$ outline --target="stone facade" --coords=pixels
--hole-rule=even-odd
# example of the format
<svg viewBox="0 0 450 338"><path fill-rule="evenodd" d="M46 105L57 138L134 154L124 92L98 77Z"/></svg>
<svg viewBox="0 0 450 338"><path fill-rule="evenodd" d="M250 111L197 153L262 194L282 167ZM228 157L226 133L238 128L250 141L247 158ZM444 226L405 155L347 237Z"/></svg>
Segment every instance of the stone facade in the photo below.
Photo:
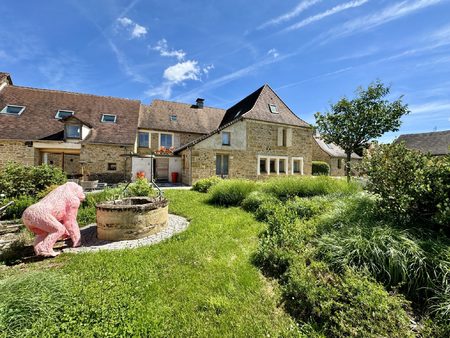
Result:
<svg viewBox="0 0 450 338"><path fill-rule="evenodd" d="M26 145L24 141L0 140L0 168L4 167L8 162L13 162L26 165L35 165L35 149L32 147Z"/></svg>
<svg viewBox="0 0 450 338"><path fill-rule="evenodd" d="M176 132L167 132L151 130L146 130L142 129L138 132L145 132L149 133L149 147L140 147L137 143L137 153L140 155L148 155L160 149L160 133L168 134L172 134L172 138L173 146L177 148L201 137L203 134L192 133Z"/></svg>
<svg viewBox="0 0 450 338"><path fill-rule="evenodd" d="M313 140L312 152L313 160L316 161L322 161L328 163L330 166L330 176L345 176L345 161L346 161L345 157L340 158L336 157L333 157L327 153ZM362 160L352 159L350 163L351 163L351 168L355 168L355 166Z"/></svg>
<svg viewBox="0 0 450 338"><path fill-rule="evenodd" d="M131 158L126 156L120 156L122 155L129 154L132 150L132 146L107 145L101 144L86 144L81 147L80 160L82 162L87 162L84 166L84 173L88 175L91 180L97 179L103 182L115 183L121 181L130 179L131 175ZM110 163L116 170L108 169Z"/></svg>
<svg viewBox="0 0 450 338"><path fill-rule="evenodd" d="M309 128L289 126L252 120L244 120L235 123L219 132L202 141L190 148L183 150L181 154L183 160L182 181L186 184L192 184L200 179L216 175L216 157L222 155L228 155L228 173L227 177L232 178L262 179L273 176L293 174L292 159L302 158L303 162L303 175L311 175L312 147L312 130ZM285 164L286 173L262 173L258 173L259 164L257 159L261 156L271 158L282 158L287 160ZM290 142L284 145L280 145L279 135L284 135L283 128L290 136ZM230 145L222 145L222 132L230 132Z"/></svg>

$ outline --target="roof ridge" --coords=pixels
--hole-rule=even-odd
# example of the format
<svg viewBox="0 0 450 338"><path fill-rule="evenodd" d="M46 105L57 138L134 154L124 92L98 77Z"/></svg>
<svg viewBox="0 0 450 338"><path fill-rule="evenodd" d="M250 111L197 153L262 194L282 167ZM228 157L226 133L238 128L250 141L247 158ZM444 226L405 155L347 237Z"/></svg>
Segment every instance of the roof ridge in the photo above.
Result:
<svg viewBox="0 0 450 338"><path fill-rule="evenodd" d="M101 95L91 94L87 93L83 93L71 91L67 91L61 90L42 88L39 88L24 86L11 85L10 88L28 89L30 90L43 91L59 93L71 94L75 95L90 96L94 97L107 98L121 100L133 101L138 102L140 103L141 101L136 99L122 98L113 96Z"/></svg>
<svg viewBox="0 0 450 338"><path fill-rule="evenodd" d="M149 107L151 106L153 102L158 101L163 102L172 103L189 106L193 106L195 104L181 102L175 101L166 100L162 99L155 99L148 105L142 104ZM220 110L224 110L225 111L226 109L209 106L205 106L202 108L216 109Z"/></svg>
<svg viewBox="0 0 450 338"><path fill-rule="evenodd" d="M429 132L412 133L402 134L397 137L405 136L414 135L434 134L439 133L446 133L450 132L450 129L448 130L435 131Z"/></svg>

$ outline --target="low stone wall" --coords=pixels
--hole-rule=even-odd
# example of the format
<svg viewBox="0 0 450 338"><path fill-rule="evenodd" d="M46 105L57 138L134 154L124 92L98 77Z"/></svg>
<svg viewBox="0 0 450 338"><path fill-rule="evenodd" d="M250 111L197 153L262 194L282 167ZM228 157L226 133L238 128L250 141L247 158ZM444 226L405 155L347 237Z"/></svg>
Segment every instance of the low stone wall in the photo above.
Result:
<svg viewBox="0 0 450 338"><path fill-rule="evenodd" d="M159 200L143 197L132 197L121 200L97 205L97 237L102 240L108 240L113 241L122 240L139 239L157 233L166 227L168 223L168 204L167 200Z"/></svg>

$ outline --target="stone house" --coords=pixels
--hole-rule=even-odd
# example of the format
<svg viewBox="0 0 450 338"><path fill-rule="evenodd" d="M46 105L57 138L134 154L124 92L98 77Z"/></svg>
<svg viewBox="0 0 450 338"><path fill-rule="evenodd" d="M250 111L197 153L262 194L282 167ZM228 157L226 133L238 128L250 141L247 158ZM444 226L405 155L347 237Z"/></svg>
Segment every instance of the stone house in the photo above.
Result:
<svg viewBox="0 0 450 338"><path fill-rule="evenodd" d="M218 127L226 111L221 109L204 106L204 100L199 97L194 105L160 100L155 100L149 105L142 105L139 120L138 133L136 139L135 153L139 156L133 158L133 175L138 171L143 171L147 177L153 177L160 180L171 180L171 176L172 172L180 172L181 168L181 156L173 156L173 150L180 147L209 133ZM152 164L147 158L151 158Z"/></svg>
<svg viewBox="0 0 450 338"><path fill-rule="evenodd" d="M267 84L260 88L227 110L217 128L205 135L175 149L174 154L181 156L182 163L181 170L182 182L189 185L200 179L215 175L232 178L263 179L271 176L288 175L311 175L312 147L312 128L309 124L297 117Z"/></svg>
<svg viewBox="0 0 450 338"><path fill-rule="evenodd" d="M15 86L9 74L0 72L0 167L11 161L29 165L38 165L44 163L59 166L71 177L89 176L89 179L98 179L104 182L115 182L130 178L131 161L128 155L134 151L140 107L140 101L52 90Z"/></svg>
<svg viewBox="0 0 450 338"><path fill-rule="evenodd" d="M400 135L393 143L404 143L407 148L421 151L423 153L428 153L434 156L447 156L450 152L450 130L440 131L425 133L408 134Z"/></svg>
<svg viewBox="0 0 450 338"><path fill-rule="evenodd" d="M335 144L331 143L326 143L320 136L316 135L313 138L312 155L313 161L322 161L328 163L330 167L330 176L345 176L345 171L346 155L344 150L340 147ZM355 168L355 165L359 163L363 158L355 153L352 153L350 163L350 168Z"/></svg>

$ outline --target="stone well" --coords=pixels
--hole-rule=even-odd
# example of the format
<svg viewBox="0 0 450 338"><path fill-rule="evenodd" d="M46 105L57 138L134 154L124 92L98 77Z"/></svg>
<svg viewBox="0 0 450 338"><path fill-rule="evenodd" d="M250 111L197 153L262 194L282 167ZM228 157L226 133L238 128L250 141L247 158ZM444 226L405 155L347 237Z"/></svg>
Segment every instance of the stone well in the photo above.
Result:
<svg viewBox="0 0 450 338"><path fill-rule="evenodd" d="M130 197L119 200L102 203L96 205L97 235L98 239L114 241L122 240L139 239L157 233L166 227L168 223L168 201L163 198L135 197Z"/></svg>

